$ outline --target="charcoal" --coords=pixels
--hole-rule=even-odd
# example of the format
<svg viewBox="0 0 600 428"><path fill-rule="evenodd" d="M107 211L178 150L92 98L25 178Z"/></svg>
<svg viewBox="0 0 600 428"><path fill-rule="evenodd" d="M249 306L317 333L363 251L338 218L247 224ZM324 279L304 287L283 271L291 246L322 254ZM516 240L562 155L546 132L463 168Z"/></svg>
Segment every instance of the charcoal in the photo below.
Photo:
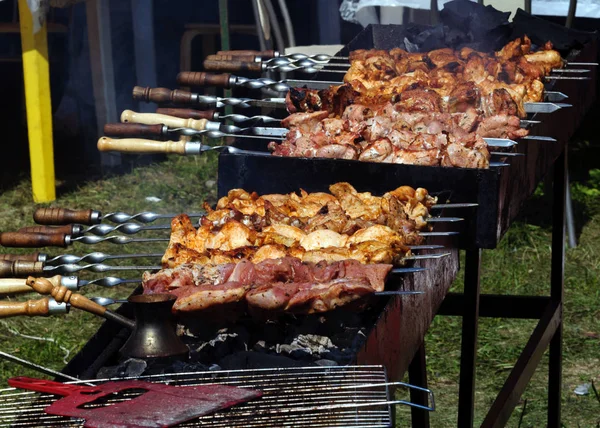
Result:
<svg viewBox="0 0 600 428"><path fill-rule="evenodd" d="M137 377L143 374L146 370L149 364L144 360L134 358L130 358L115 366L108 366L100 369L97 374L97 378L114 378Z"/></svg>

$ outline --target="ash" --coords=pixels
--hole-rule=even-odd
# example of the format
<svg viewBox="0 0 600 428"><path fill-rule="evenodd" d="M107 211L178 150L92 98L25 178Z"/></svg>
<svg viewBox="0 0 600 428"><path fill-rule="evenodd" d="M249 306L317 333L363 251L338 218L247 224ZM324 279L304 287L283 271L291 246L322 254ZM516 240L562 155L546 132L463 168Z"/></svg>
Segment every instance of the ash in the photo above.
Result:
<svg viewBox="0 0 600 428"><path fill-rule="evenodd" d="M257 321L250 318L241 319L233 324L214 329L209 328L205 322L200 325L189 324L181 328L182 337L191 349L191 358L205 365L216 364L224 369L256 368L277 366L336 365L350 364L363 343L371 323L366 323L364 314L339 311L324 315L286 316L274 321Z"/></svg>

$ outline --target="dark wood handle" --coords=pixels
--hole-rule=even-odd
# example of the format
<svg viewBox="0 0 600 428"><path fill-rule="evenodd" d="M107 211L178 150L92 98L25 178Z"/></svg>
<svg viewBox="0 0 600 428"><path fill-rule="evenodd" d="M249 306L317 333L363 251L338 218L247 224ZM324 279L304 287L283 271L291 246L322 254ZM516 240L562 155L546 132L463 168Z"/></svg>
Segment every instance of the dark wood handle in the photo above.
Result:
<svg viewBox="0 0 600 428"><path fill-rule="evenodd" d="M245 61L219 61L208 59L203 62L204 69L211 71L234 72L242 72L246 71L251 72L258 72L262 71L262 63Z"/></svg>
<svg viewBox="0 0 600 428"><path fill-rule="evenodd" d="M104 125L104 134L109 136L126 137L144 137L163 136L163 124L150 125L130 123L112 123Z"/></svg>
<svg viewBox="0 0 600 428"><path fill-rule="evenodd" d="M53 234L31 233L7 232L0 234L0 245L7 247L37 248L50 246L55 247L67 247L66 242L66 234Z"/></svg>
<svg viewBox="0 0 600 428"><path fill-rule="evenodd" d="M133 90L133 99L149 102L162 103L187 104L193 103L193 93L187 91L177 90L171 90L167 88L158 88L142 87L136 86Z"/></svg>
<svg viewBox="0 0 600 428"><path fill-rule="evenodd" d="M34 252L36 253L24 254L0 254L0 261L34 261L32 262L38 261L39 256L40 252Z"/></svg>
<svg viewBox="0 0 600 428"><path fill-rule="evenodd" d="M37 300L30 300L23 302L0 302L0 318L4 318L16 316L48 316L50 310L48 297Z"/></svg>
<svg viewBox="0 0 600 428"><path fill-rule="evenodd" d="M219 51L215 54L218 55L242 56L259 56L264 59L270 59L276 57L276 51L272 50L263 51L249 50L229 50L227 51Z"/></svg>
<svg viewBox="0 0 600 428"><path fill-rule="evenodd" d="M71 224L72 225L56 226L30 226L24 227L19 229L18 232L23 233L31 233L54 234L56 233L73 235L76 229L75 225Z"/></svg>
<svg viewBox="0 0 600 428"><path fill-rule="evenodd" d="M209 110L203 111L194 109L176 108L157 108L156 113L158 114L172 116L180 118L191 118L196 120L203 119L210 120L214 120L216 111L214 110Z"/></svg>
<svg viewBox="0 0 600 428"><path fill-rule="evenodd" d="M21 277L26 277L32 275L38 275L43 273L44 263L40 262L24 261L0 261L0 278Z"/></svg>
<svg viewBox="0 0 600 428"><path fill-rule="evenodd" d="M218 74L202 72L182 72L177 75L177 79L178 85L196 87L213 86L225 88L230 88L230 82L231 74L226 73L224 74Z"/></svg>
<svg viewBox="0 0 600 428"><path fill-rule="evenodd" d="M228 55L208 55L205 59L205 60L214 61L230 61L251 62L256 62L256 57L253 55L240 56Z"/></svg>
<svg viewBox="0 0 600 428"><path fill-rule="evenodd" d="M34 213L33 217L35 222L42 225L65 225L75 223L89 225L99 223L99 213L93 210L73 210L62 208L39 208Z"/></svg>

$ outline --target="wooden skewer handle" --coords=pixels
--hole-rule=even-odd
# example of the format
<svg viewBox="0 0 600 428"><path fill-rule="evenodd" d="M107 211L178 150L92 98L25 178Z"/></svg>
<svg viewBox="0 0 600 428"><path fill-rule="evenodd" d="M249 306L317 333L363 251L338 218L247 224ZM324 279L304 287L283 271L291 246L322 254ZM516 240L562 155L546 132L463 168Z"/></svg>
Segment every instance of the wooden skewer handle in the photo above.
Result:
<svg viewBox="0 0 600 428"><path fill-rule="evenodd" d="M185 154L186 141L158 141L132 138L120 139L113 139L109 137L101 137L98 141L97 146L98 150L102 152L114 151L119 152L146 154L168 153L179 154Z"/></svg>
<svg viewBox="0 0 600 428"><path fill-rule="evenodd" d="M67 246L66 234L51 234L31 233L9 232L0 234L0 245L7 247L37 248L44 247L61 247L66 248Z"/></svg>
<svg viewBox="0 0 600 428"><path fill-rule="evenodd" d="M40 262L22 261L0 261L0 278L22 277L26 277L30 275L37 275L43 273L44 263Z"/></svg>
<svg viewBox="0 0 600 428"><path fill-rule="evenodd" d="M151 125L132 123L112 123L104 125L104 133L105 135L121 137L159 137L164 135L162 131L164 125L160 124Z"/></svg>
<svg viewBox="0 0 600 428"><path fill-rule="evenodd" d="M18 261L16 260L25 261L42 261L38 259L40 254L39 252L34 252L36 253L24 254L0 254L0 261Z"/></svg>
<svg viewBox="0 0 600 428"><path fill-rule="evenodd" d="M218 51L216 55L220 55L243 56L259 56L264 59L270 59L276 57L276 52L273 50L260 51L252 50L229 50L227 51Z"/></svg>
<svg viewBox="0 0 600 428"><path fill-rule="evenodd" d="M34 213L33 217L35 222L42 225L66 225L74 223L90 225L99 223L100 212L93 210L72 210L64 208L39 208Z"/></svg>
<svg viewBox="0 0 600 428"><path fill-rule="evenodd" d="M46 316L50 315L50 306L48 297L37 300L30 300L23 302L0 302L0 318L5 318L17 316Z"/></svg>
<svg viewBox="0 0 600 428"><path fill-rule="evenodd" d="M230 88L230 82L231 74L226 73L224 74L218 74L203 72L180 72L177 76L177 83L183 86L200 87L209 86L213 86L225 88Z"/></svg>
<svg viewBox="0 0 600 428"><path fill-rule="evenodd" d="M17 294L34 292L34 290L27 284L26 279L22 278L0 278L0 295L10 295ZM46 279L54 286L60 286L61 284L62 276L57 275Z"/></svg>
<svg viewBox="0 0 600 428"><path fill-rule="evenodd" d="M157 108L156 113L158 114L170 116L187 119L205 119L210 121L215 119L216 110L202 110L179 108Z"/></svg>
<svg viewBox="0 0 600 428"><path fill-rule="evenodd" d="M70 303L72 306L92 313L98 315L103 316L106 311L106 308L92 301L81 294L73 292L64 286L55 286L47 278L38 278L28 277L26 283L33 289L39 293L45 295L51 295L58 302Z"/></svg>
<svg viewBox="0 0 600 428"><path fill-rule="evenodd" d="M171 90L167 88L155 88L135 86L133 90L133 99L136 100L148 102L163 103L186 104L190 104L194 103L194 94L190 92L181 90Z"/></svg>
<svg viewBox="0 0 600 428"><path fill-rule="evenodd" d="M260 72L263 68L262 63L250 61L239 61L241 60L223 61L210 59L206 59L203 63L204 69L210 71L235 72Z"/></svg>
<svg viewBox="0 0 600 428"><path fill-rule="evenodd" d="M217 61L231 61L252 62L256 62L256 56L252 55L238 55L220 54L215 55L208 55L204 60Z"/></svg>
<svg viewBox="0 0 600 428"><path fill-rule="evenodd" d="M18 232L25 233L34 233L51 234L60 233L64 234L75 235L80 228L73 224L69 225L59 226L30 226L24 227L19 229Z"/></svg>
<svg viewBox="0 0 600 428"><path fill-rule="evenodd" d="M170 128L189 128L197 130L205 130L208 121L204 119L199 120L187 119L159 114L153 113L139 113L128 110L124 110L121 116L121 122L126 123L131 123L151 125L162 124L167 126Z"/></svg>

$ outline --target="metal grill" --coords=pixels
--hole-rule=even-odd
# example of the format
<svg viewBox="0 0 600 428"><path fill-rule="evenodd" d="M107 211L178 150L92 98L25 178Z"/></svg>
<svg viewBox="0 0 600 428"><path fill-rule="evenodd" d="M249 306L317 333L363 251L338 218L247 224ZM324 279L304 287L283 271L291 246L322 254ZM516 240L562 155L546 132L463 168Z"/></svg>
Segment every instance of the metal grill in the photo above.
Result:
<svg viewBox="0 0 600 428"><path fill-rule="evenodd" d="M246 427L276 427L283 426L306 427L393 427L392 405L404 404L434 411L433 393L429 390L399 382L388 383L385 368L381 366L343 366L338 367L313 367L247 370L215 371L143 376L136 379L182 386L191 386L205 384L223 384L261 390L263 394L262 398L184 423L177 426ZM13 388L0 390L0 426L24 427L55 426L83 426L83 420L49 415L43 409L57 400L55 395L19 391ZM393 385L414 388L429 393L431 407L424 407L402 400L391 400L390 389ZM112 400L116 402L128 399L127 394ZM96 379L95 383L124 379ZM83 382L68 382L77 384Z"/></svg>

